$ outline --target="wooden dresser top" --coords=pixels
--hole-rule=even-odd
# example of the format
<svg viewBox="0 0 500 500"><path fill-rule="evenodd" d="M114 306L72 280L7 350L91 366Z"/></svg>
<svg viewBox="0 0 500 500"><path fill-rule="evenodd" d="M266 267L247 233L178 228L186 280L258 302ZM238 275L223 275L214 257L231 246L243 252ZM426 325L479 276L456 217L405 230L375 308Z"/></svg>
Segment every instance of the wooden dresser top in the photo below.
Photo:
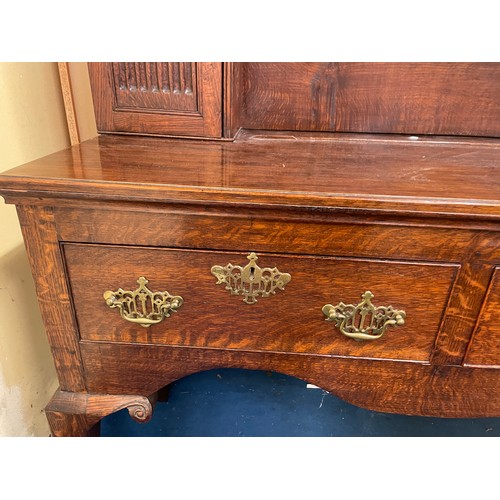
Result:
<svg viewBox="0 0 500 500"><path fill-rule="evenodd" d="M233 142L156 138L133 136L105 135L15 168L0 176L0 191L4 194L50 197L159 202L238 204L315 208L355 209L423 214L442 214L500 219L500 139L395 136L325 133L247 131L241 131Z"/></svg>

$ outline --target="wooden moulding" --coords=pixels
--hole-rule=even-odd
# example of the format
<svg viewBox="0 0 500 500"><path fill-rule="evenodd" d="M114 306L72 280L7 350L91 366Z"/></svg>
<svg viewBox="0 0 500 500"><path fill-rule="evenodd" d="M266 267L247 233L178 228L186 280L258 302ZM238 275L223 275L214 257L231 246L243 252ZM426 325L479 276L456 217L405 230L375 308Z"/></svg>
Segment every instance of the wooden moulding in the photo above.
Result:
<svg viewBox="0 0 500 500"><path fill-rule="evenodd" d="M59 62L58 66L60 78L62 94L64 103L65 110L71 146L80 143L80 137L76 112L74 102L69 66L69 62Z"/></svg>
<svg viewBox="0 0 500 500"><path fill-rule="evenodd" d="M0 190L8 199L20 194L37 197L134 201L142 203L188 203L204 206L248 207L293 209L298 207L318 211L349 211L360 214L442 217L465 220L477 218L500 221L498 160L500 148L500 140L478 140L464 144L440 140L416 142L406 139L334 136L327 140L274 140L230 142L222 143L168 139L106 136L84 142L79 145L15 168L0 175Z"/></svg>

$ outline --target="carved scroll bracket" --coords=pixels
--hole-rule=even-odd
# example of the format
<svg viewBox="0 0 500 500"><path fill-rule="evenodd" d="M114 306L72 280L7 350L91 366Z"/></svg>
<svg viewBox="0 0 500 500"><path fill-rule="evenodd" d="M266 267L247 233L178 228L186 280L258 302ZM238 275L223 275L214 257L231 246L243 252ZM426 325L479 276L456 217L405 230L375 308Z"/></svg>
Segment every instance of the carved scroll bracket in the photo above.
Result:
<svg viewBox="0 0 500 500"><path fill-rule="evenodd" d="M140 423L145 423L151 419L153 412L154 399L142 396L132 395L109 395L86 393L75 393L58 390L56 392L46 408L46 412L52 412L63 413L73 415L84 415L88 417L90 421L97 421L106 416L122 409L127 408L131 418Z"/></svg>

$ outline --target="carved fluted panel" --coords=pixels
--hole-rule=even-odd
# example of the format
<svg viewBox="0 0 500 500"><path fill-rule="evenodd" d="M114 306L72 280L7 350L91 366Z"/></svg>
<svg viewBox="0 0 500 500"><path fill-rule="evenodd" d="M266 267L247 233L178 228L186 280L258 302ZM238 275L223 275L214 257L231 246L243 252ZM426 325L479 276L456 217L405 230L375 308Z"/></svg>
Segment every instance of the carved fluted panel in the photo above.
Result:
<svg viewBox="0 0 500 500"><path fill-rule="evenodd" d="M198 112L197 65L191 62L161 62L157 63L143 62L120 62L112 64L113 70L113 85L115 96L115 110L127 110L134 109L147 110L151 112Z"/></svg>
<svg viewBox="0 0 500 500"><path fill-rule="evenodd" d="M98 132L127 133L168 136L221 137L222 131L222 63L213 62L89 62L88 65Z"/></svg>

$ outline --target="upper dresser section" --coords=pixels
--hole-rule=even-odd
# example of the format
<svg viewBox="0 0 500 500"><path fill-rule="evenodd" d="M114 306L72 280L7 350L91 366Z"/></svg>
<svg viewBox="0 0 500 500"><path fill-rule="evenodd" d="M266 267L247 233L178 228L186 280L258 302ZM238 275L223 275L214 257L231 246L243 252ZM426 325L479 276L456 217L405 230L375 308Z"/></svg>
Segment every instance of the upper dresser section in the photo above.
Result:
<svg viewBox="0 0 500 500"><path fill-rule="evenodd" d="M419 135L446 135L500 137L500 63L214 63L162 62L158 63L89 63L89 67L99 132L126 133L213 138L233 138L239 129L400 134Z"/></svg>
<svg viewBox="0 0 500 500"><path fill-rule="evenodd" d="M233 95L237 97L233 120L236 127L281 130L326 131L368 133L456 135L500 137L500 64L494 63L240 63L233 67Z"/></svg>
<svg viewBox="0 0 500 500"><path fill-rule="evenodd" d="M205 137L220 138L222 131L222 63L162 62L157 63L135 62L130 63L121 62L117 63L88 63L98 131L103 132Z"/></svg>

